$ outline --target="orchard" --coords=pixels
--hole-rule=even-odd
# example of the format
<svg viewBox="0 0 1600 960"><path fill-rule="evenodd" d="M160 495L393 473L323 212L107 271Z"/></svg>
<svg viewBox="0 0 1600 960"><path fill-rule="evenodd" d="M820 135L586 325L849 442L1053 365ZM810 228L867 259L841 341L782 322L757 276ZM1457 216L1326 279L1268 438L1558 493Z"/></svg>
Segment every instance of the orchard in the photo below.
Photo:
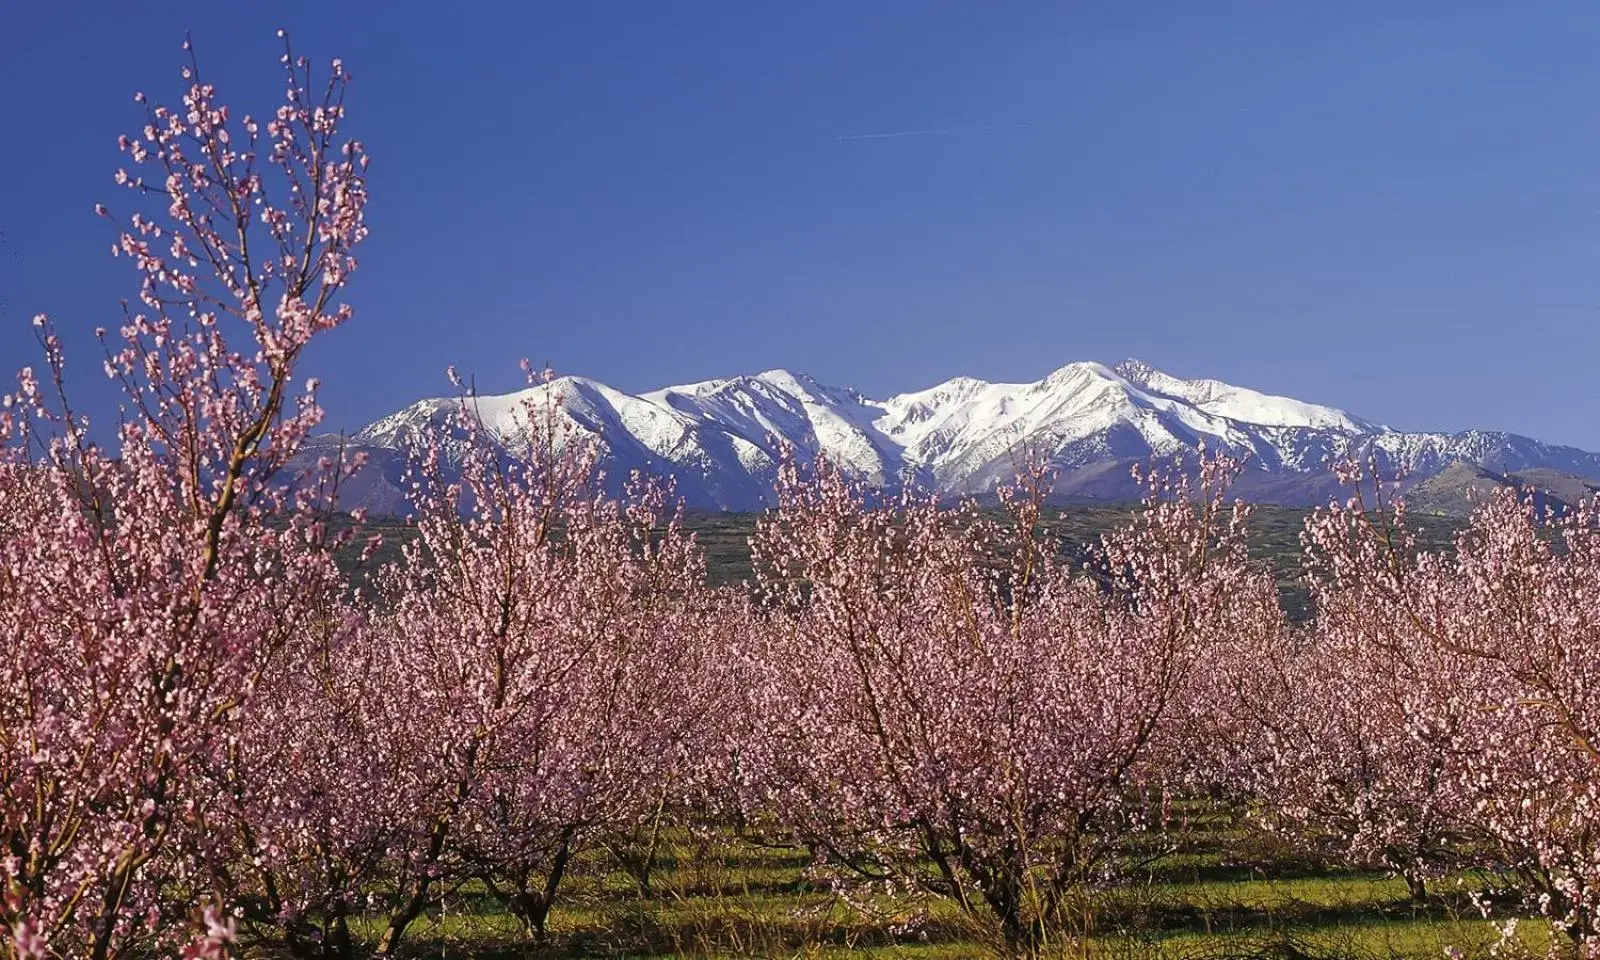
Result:
<svg viewBox="0 0 1600 960"><path fill-rule="evenodd" d="M641 910L684 910L695 851L787 852L805 886L867 913L888 907L967 932L949 955L1106 956L1104 905L1217 829L1321 868L1395 877L1413 911L1466 902L1495 954L1600 957L1600 523L1592 504L1551 519L1512 493L1483 504L1450 551L1425 551L1371 469L1347 465L1348 498L1311 514L1302 535L1312 617L1287 618L1271 574L1246 546L1252 510L1227 495L1241 464L1221 454L1141 473L1146 497L1082 564L1052 536L1049 468L1031 465L999 493L1000 510L866 488L826 459L788 461L751 544L757 575L749 585L715 587L670 486L634 476L608 495L598 451L530 403L522 448L506 452L482 435L468 388L452 429L416 443L405 543L386 561L363 516L339 514L339 491L361 459L301 456L322 415L301 361L309 344L354 316L345 297L366 232L366 151L345 133L348 75L339 60L319 71L284 44L284 101L257 115L228 108L187 53L178 103L140 94L116 201L97 208L138 279L100 359L123 396L114 428L90 420L68 397L65 353L49 318L35 319L40 349L0 411L0 958L405 956L466 897L499 911L495 950L562 950L562 905L609 876ZM703 926L735 931L743 914L725 886L703 881L693 900ZM731 934L683 953L768 956L776 948Z"/></svg>

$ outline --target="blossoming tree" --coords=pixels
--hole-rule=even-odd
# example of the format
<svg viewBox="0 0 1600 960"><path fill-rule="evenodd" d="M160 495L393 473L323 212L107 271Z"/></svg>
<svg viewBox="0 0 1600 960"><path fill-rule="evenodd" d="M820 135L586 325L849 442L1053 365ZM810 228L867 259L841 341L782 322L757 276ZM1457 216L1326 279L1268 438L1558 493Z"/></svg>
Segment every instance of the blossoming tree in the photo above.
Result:
<svg viewBox="0 0 1600 960"><path fill-rule="evenodd" d="M309 65L285 49L286 100L267 121L233 115L189 58L182 104L170 108L137 96L147 113L143 131L121 141L132 167L118 173L132 211L122 218L98 208L116 226L113 252L133 262L140 288L106 347L105 372L122 386L124 404L112 452L65 398L66 359L49 321L37 319L47 377L23 369L17 391L5 399L5 496L0 532L0 883L8 889L0 919L18 943L41 938L63 952L96 958L121 956L179 923L192 877L175 848L208 798L194 790L192 773L224 747L223 733L286 638L305 623L295 584L327 575L329 562L311 517L313 495L290 493L278 479L319 417L313 380L297 384L296 367L310 340L350 316L338 297L355 266L354 249L364 237L365 159L359 143L338 138L347 75L336 61L326 86L312 90Z"/></svg>

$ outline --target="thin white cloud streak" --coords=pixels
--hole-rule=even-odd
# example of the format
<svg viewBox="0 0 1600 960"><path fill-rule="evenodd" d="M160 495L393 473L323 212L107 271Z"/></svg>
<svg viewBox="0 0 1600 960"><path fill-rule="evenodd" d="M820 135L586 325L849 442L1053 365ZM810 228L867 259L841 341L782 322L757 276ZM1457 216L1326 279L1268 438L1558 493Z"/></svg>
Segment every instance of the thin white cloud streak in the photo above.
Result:
<svg viewBox="0 0 1600 960"><path fill-rule="evenodd" d="M995 125L968 127L934 128L844 135L836 137L836 141L853 141L956 134L1026 128L1027 124Z"/></svg>

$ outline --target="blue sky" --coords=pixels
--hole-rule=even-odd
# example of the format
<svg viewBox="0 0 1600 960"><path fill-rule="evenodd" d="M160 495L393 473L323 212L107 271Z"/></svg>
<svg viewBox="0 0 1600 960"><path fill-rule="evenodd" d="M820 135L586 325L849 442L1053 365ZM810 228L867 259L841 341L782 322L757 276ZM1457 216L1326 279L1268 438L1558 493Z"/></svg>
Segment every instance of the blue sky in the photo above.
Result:
<svg viewBox="0 0 1600 960"><path fill-rule="evenodd" d="M1028 381L1072 360L1139 357L1182 376L1209 376L1331 404L1402 428L1501 428L1600 450L1600 57L1600 6L1590 2L965 2L516 2L398 3L6 4L0 8L0 369L35 360L27 317L48 310L75 337L79 389L103 404L86 332L111 320L133 285L91 206L113 196L116 134L136 127L135 88L177 96L180 40L187 29L226 101L256 111L276 101L275 28L286 25L302 53L344 57L354 74L350 124L372 153L372 236L351 295L358 314L312 356L334 426L355 426L422 395L448 392L443 369L452 362L490 388L515 386L520 356L631 390L783 366L880 396L961 375Z"/></svg>

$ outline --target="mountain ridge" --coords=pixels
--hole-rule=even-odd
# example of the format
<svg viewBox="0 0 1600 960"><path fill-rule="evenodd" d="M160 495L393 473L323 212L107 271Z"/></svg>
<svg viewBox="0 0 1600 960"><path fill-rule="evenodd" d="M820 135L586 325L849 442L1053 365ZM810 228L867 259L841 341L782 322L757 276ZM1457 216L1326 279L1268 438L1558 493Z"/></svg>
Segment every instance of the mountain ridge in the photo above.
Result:
<svg viewBox="0 0 1600 960"><path fill-rule="evenodd" d="M1109 366L1088 360L1068 363L1036 382L1008 383L961 377L880 400L783 368L662 388L633 395L586 377L566 376L510 393L469 398L489 437L510 453L524 441L528 404L572 436L598 445L602 463L614 485L634 471L673 477L684 501L695 508L738 511L770 506L777 468L787 448L803 463L824 455L869 485L892 489L908 484L950 495L986 496L1011 478L1024 451L1045 456L1058 473L1055 496L1076 499L1125 499L1138 493L1128 471L1135 463L1190 459L1200 446L1247 458L1238 488L1244 497L1288 505L1319 504L1339 492L1330 464L1343 458L1375 459L1383 472L1402 472L1415 484L1460 461L1501 475L1529 471L1600 480L1600 455L1501 431L1402 432L1333 407L1265 393L1211 379L1182 379L1134 359ZM405 512L401 477L408 450L430 430L447 429L460 410L460 398L425 398L373 422L342 442L367 453L371 465L346 489L348 504L383 513ZM313 456L336 441L324 435L310 445Z"/></svg>

